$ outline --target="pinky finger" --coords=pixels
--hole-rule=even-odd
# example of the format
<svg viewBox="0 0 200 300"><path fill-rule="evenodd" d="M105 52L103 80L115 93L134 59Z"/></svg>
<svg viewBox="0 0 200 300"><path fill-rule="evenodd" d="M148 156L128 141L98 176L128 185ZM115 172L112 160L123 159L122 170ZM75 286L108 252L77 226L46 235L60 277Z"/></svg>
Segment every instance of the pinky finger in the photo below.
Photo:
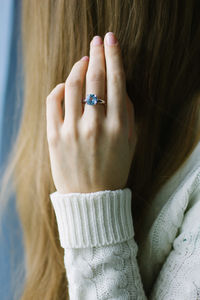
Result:
<svg viewBox="0 0 200 300"><path fill-rule="evenodd" d="M55 87L47 97L46 100L46 113L47 129L47 133L48 137L52 137L58 130L61 126L63 122L62 102L64 100L65 88L65 83L60 83Z"/></svg>

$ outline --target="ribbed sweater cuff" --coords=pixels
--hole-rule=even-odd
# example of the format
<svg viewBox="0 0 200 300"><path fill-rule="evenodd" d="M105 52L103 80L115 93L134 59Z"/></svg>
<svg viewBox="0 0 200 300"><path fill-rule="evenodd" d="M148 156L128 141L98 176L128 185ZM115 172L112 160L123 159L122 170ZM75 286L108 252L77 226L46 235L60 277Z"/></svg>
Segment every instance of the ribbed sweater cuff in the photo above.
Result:
<svg viewBox="0 0 200 300"><path fill-rule="evenodd" d="M112 244L128 240L134 236L134 230L131 212L131 205L132 191L128 187L123 189L99 191L90 193L77 193L59 194L57 191L49 195L54 209L58 226L59 235L61 246L64 248L75 248L98 247Z"/></svg>

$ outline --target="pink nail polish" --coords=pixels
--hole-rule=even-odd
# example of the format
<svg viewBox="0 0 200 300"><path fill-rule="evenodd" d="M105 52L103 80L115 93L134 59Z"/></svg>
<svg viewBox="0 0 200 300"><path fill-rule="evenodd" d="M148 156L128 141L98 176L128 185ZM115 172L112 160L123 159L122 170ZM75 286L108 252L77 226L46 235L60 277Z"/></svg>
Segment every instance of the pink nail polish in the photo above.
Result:
<svg viewBox="0 0 200 300"><path fill-rule="evenodd" d="M112 45L117 44L118 41L117 40L113 32L108 32L106 35L106 41L108 45Z"/></svg>
<svg viewBox="0 0 200 300"><path fill-rule="evenodd" d="M95 36L92 41L92 45L101 45L102 44L102 40L100 36Z"/></svg>
<svg viewBox="0 0 200 300"><path fill-rule="evenodd" d="M87 60L85 61L89 60L89 57L88 56L84 56L80 59L83 60Z"/></svg>

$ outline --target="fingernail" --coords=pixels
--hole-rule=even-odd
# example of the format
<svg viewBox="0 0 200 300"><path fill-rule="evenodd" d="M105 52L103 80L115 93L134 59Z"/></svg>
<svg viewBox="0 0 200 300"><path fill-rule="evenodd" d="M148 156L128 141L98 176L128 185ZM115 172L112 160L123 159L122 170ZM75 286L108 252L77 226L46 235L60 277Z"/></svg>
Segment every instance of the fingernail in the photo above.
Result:
<svg viewBox="0 0 200 300"><path fill-rule="evenodd" d="M80 59L83 60L89 60L89 57L88 56L84 56Z"/></svg>
<svg viewBox="0 0 200 300"><path fill-rule="evenodd" d="M113 32L108 32L106 35L106 41L108 45L112 45L117 44L117 40Z"/></svg>
<svg viewBox="0 0 200 300"><path fill-rule="evenodd" d="M95 36L92 41L92 45L98 45L102 44L102 40L100 36Z"/></svg>

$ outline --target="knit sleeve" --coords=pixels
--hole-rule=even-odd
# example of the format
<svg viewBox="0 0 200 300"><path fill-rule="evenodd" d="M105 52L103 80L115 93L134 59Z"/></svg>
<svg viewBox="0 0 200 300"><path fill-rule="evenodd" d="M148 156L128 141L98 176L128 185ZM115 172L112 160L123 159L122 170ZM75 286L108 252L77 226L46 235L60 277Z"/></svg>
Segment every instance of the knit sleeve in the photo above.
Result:
<svg viewBox="0 0 200 300"><path fill-rule="evenodd" d="M70 300L88 300L129 299L146 300L136 258L138 249L137 245L134 239L134 230L131 212L131 190L128 188L111 191L107 190L91 193L82 193L60 194L54 191L50 196L55 212L58 226L59 236L61 245L64 249L64 261L68 283L68 288Z"/></svg>
<svg viewBox="0 0 200 300"><path fill-rule="evenodd" d="M197 189L195 192L185 213L183 221L178 233L178 234L173 243L171 251L161 269L155 282L151 293L150 300L155 300L159 299L166 300L200 300L200 189Z"/></svg>

